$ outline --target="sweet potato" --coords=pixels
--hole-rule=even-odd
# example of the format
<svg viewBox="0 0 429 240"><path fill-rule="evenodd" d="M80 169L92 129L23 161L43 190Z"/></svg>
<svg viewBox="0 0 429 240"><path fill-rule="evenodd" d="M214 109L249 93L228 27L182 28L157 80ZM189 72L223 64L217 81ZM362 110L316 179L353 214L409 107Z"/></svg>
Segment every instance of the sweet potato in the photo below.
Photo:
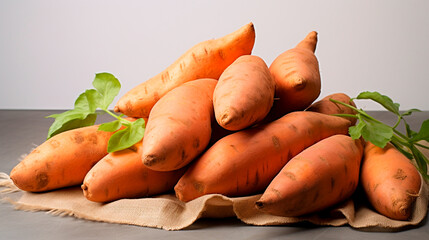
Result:
<svg viewBox="0 0 429 240"><path fill-rule="evenodd" d="M142 158L144 165L153 170L162 171L172 171L184 167L206 148L211 138L211 124L214 119L212 96L217 80L213 79L199 79L185 83L169 92L155 104L150 114L146 128L142 153Z"/></svg>
<svg viewBox="0 0 429 240"><path fill-rule="evenodd" d="M272 181L260 198L255 204L258 209L264 212L280 216L293 217L313 213L328 208L345 200L353 194L359 182L359 173L360 165L363 153L363 144L360 139L354 140L350 137L346 135L334 135L318 142L304 150L289 161Z"/></svg>
<svg viewBox="0 0 429 240"><path fill-rule="evenodd" d="M418 195L422 183L420 175L416 168L407 157L398 151L394 146L389 143L383 149L369 142L366 142L364 150L364 157L362 163L360 181L362 187L370 203L378 212L387 217L397 220L406 220L410 218L412 210L415 200Z"/></svg>
<svg viewBox="0 0 429 240"><path fill-rule="evenodd" d="M158 100L168 92L174 88L186 82L202 78L211 78L218 79L222 72L236 59L240 56L251 54L255 39L255 32L253 23L250 23L237 30L221 38L204 41L192 47L162 72L148 80L136 86L120 98L113 110L119 112L131 117L148 117L151 109Z"/></svg>
<svg viewBox="0 0 429 240"><path fill-rule="evenodd" d="M79 128L60 133L52 137L37 147L11 170L10 177L17 187L25 191L35 192L39 192L77 185L81 184L85 176L92 166L107 154L107 146L109 138L114 133L110 132L98 131L98 125Z"/></svg>
<svg viewBox="0 0 429 240"><path fill-rule="evenodd" d="M314 54L317 43L317 32L313 31L308 34L304 40L303 40L295 47L286 51L278 56L272 63L269 68L270 71L276 84L276 88L275 97L279 99L274 104L273 108L270 114L273 119L280 117L289 112L306 109L320 94L321 84L318 60Z"/></svg>
<svg viewBox="0 0 429 240"><path fill-rule="evenodd" d="M335 134L347 134L351 122L342 118L319 113L302 111L290 113L275 121L264 125L260 125L230 134L218 141L191 164L189 168L175 186L176 196L181 200L186 202L206 194L214 193L223 194L227 196L239 196L253 194L263 191L286 163L290 159L307 147L320 140Z"/></svg>
<svg viewBox="0 0 429 240"><path fill-rule="evenodd" d="M257 56L253 55L243 55L233 62L221 75L214 91L213 97L213 101L216 120L223 128L234 131L246 128L262 120L270 110L273 103L275 88L275 84L264 60Z"/></svg>
<svg viewBox="0 0 429 240"><path fill-rule="evenodd" d="M333 99L353 106L356 107L355 103L354 103L348 95L344 93L335 93L327 96L316 102L315 102L309 106L306 110L309 111L317 112L327 114L350 114L355 115L356 111L350 108L340 104L330 101L330 99ZM350 121L351 121L352 126L356 124L357 118L351 117L344 117Z"/></svg>
<svg viewBox="0 0 429 240"><path fill-rule="evenodd" d="M186 169L181 169L169 172L161 172L151 170L144 166L141 160L142 148L142 141L131 147L131 148L108 154L93 166L86 176L81 187L86 198L95 202L108 202L125 198L134 198L147 197L172 191L174 186Z"/></svg>

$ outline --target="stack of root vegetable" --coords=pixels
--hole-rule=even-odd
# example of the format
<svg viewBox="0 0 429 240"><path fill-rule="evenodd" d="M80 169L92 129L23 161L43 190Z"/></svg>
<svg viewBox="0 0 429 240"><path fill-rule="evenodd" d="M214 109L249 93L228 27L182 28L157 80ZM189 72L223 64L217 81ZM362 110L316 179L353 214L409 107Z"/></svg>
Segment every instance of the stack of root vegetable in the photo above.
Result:
<svg viewBox="0 0 429 240"><path fill-rule="evenodd" d="M16 186L25 191L38 192L49 191L70 186L80 185L87 199L97 202L108 202L126 198L141 198L174 191L178 199L187 202L207 194L221 194L231 197L261 194L254 206L263 212L281 216L299 216L320 211L340 203L351 197L360 184L373 208L382 214L393 219L406 220L409 216L423 180L413 164L390 144L383 149L361 139L354 140L348 134L348 128L356 123L355 118L336 117L331 114L349 113L353 115L353 110L328 100L333 99L355 105L345 93L335 93L315 102L320 95L321 85L318 60L314 54L317 42L317 32L311 32L297 45L281 54L268 67L262 58L251 54L255 40L254 24L249 23L236 31L218 39L208 40L195 45L161 73L137 86L123 96L117 103L114 110L134 119L143 118L147 120L144 139L130 148L107 154L107 142L112 133L99 131L97 125L66 131L51 138L35 149L13 169L10 175Z"/></svg>

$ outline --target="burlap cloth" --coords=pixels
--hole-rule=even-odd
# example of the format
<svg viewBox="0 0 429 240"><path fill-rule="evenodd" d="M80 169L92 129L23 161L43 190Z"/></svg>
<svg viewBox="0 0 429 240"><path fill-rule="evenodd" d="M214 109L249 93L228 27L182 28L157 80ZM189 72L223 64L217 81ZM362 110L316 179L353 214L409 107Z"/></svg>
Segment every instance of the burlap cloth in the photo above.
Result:
<svg viewBox="0 0 429 240"><path fill-rule="evenodd" d="M132 199L125 199L103 204L91 202L84 197L81 189L77 187L64 189L43 193L32 193L24 192L16 188L6 174L2 173L0 184L3 188L2 192L3 198L14 204L17 209L31 211L47 211L52 214L63 215L69 215L89 220L158 228L169 230L178 230L183 229L191 225L199 218L217 218L236 217L248 225L288 225L301 222L307 222L318 225L335 226L349 225L354 228L370 231L397 231L417 226L425 220L428 210L429 189L428 183L423 181L420 192L413 209L412 218L407 221L398 221L387 218L375 212L369 205L360 189L348 200L338 205L319 213L301 217L279 217L263 213L254 208L254 203L260 195L234 198L227 197L217 194L207 195L186 203L181 202L171 193L150 198ZM424 150L426 156L429 156L429 151Z"/></svg>

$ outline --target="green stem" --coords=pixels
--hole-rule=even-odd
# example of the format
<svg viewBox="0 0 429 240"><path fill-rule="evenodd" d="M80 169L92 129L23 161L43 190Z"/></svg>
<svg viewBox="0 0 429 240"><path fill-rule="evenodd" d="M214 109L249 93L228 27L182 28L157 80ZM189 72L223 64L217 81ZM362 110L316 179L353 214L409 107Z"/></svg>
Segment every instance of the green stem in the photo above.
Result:
<svg viewBox="0 0 429 240"><path fill-rule="evenodd" d="M334 116L343 117L347 117L354 118L358 119L358 116L351 114L331 114Z"/></svg>
<svg viewBox="0 0 429 240"><path fill-rule="evenodd" d="M414 145L427 149L429 149L429 146L426 146L419 143L414 143Z"/></svg>
<svg viewBox="0 0 429 240"><path fill-rule="evenodd" d="M405 147L409 148L410 144L407 140L397 135L393 135L392 138L392 140L396 142L397 143L401 144L403 146L407 146Z"/></svg>
<svg viewBox="0 0 429 240"><path fill-rule="evenodd" d="M106 109L103 109L103 111L104 111L121 122L124 125L129 126L133 123L132 122L127 120L127 119L122 118L122 117L117 115Z"/></svg>
<svg viewBox="0 0 429 240"><path fill-rule="evenodd" d="M402 117L400 116L398 116L398 119L394 126L391 128L395 129L396 129L396 128L399 124L401 121Z"/></svg>
<svg viewBox="0 0 429 240"><path fill-rule="evenodd" d="M363 116L365 116L365 117L378 123L383 123L379 121L368 114L364 111L353 106L349 104L347 104L343 102L333 99L328 99L333 102L350 108L357 112Z"/></svg>
<svg viewBox="0 0 429 240"><path fill-rule="evenodd" d="M348 107L358 112L360 111L360 110L353 106L349 104L347 104L343 102L330 98L329 100L335 103Z"/></svg>
<svg viewBox="0 0 429 240"><path fill-rule="evenodd" d="M409 143L410 142L408 137L407 136L403 134L399 131L393 128L394 133L396 134L403 139L404 139Z"/></svg>

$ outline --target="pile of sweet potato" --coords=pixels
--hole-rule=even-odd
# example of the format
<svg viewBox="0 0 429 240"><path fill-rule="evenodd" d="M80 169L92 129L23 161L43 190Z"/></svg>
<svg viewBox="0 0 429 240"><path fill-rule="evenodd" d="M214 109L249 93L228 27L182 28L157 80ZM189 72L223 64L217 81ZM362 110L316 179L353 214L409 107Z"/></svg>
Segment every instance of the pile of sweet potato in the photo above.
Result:
<svg viewBox="0 0 429 240"><path fill-rule="evenodd" d="M114 109L132 119L143 118L147 121L144 139L130 148L107 154L107 143L112 133L99 131L97 125L66 131L51 138L36 148L12 170L10 176L16 186L25 191L42 192L80 184L87 199L98 202L107 202L125 198L141 198L174 191L178 199L187 202L206 194L221 194L232 197L261 194L254 206L261 211L282 216L298 216L315 212L331 207L349 198L360 184L374 208L384 215L394 219L408 219L422 183L419 173L410 161L389 144L383 149L361 139L352 139L348 134L349 127L355 125L357 119L335 116L331 114L354 113L353 109L331 102L330 98L355 105L345 93L335 93L315 102L321 92L321 82L318 61L314 53L317 45L317 32L311 32L294 47L282 53L268 66L262 58L251 53L256 39L253 23L249 23L236 31L220 38L202 42L191 48L164 71L137 86L120 98Z"/></svg>

